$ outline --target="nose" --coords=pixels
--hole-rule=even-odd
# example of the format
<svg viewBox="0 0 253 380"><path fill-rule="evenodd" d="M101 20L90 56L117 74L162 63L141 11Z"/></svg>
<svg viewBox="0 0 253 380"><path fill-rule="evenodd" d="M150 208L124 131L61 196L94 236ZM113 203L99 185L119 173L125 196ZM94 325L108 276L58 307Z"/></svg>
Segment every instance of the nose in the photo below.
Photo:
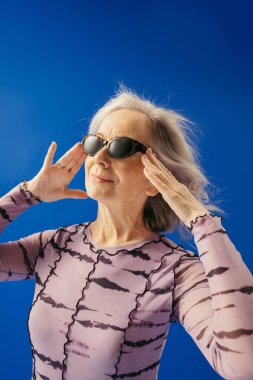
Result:
<svg viewBox="0 0 253 380"><path fill-rule="evenodd" d="M108 158L110 159L111 157L108 152L107 147L108 146L103 146L93 157L93 159L94 161L99 160L108 160Z"/></svg>

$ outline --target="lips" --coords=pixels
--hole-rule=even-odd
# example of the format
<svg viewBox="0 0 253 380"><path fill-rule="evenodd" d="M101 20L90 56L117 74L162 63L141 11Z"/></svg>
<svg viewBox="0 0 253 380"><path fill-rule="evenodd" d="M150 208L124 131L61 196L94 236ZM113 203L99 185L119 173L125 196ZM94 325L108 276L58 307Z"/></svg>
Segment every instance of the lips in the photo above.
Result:
<svg viewBox="0 0 253 380"><path fill-rule="evenodd" d="M108 181L109 182L114 182L114 181L110 179L103 176L99 175L92 174L92 176L94 176L96 178Z"/></svg>

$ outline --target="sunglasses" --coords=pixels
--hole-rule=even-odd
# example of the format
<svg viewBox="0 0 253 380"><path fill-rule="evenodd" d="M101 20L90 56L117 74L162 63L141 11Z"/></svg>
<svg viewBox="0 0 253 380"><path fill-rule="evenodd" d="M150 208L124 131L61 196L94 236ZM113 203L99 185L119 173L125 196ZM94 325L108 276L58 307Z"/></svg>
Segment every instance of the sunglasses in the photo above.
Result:
<svg viewBox="0 0 253 380"><path fill-rule="evenodd" d="M93 156L101 149L107 144L107 149L110 156L114 158L125 158L130 156L136 153L136 152L140 152L145 153L147 149L144 145L137 141L128 137L118 137L109 141L105 140L102 138L94 134L89 134L84 136L82 140L82 147L85 153L90 156Z"/></svg>

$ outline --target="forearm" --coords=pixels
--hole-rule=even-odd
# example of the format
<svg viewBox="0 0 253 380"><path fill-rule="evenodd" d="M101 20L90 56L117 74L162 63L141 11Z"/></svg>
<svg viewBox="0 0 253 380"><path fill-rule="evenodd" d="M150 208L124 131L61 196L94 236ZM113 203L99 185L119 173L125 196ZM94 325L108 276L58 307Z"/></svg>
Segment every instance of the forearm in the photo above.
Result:
<svg viewBox="0 0 253 380"><path fill-rule="evenodd" d="M216 365L222 371L224 366L231 369L236 373L234 378L231 371L231 377L227 376L228 379L246 379L253 375L253 367L252 363L253 351L253 278L251 273L243 261L239 252L228 236L227 232L221 223L221 217L215 216L206 216L202 218L198 218L193 226L194 241L198 249L200 259L204 266L205 274L209 284L212 299L213 315L212 324L209 328L209 334L213 330L214 338L210 345L213 351L213 357L216 361ZM204 332L208 335L208 331Z"/></svg>

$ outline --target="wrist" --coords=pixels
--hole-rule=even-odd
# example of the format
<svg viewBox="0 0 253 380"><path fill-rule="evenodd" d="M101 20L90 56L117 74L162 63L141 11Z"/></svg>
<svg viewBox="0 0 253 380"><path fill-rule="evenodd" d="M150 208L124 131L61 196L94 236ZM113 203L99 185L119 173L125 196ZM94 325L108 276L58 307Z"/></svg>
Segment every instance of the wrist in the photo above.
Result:
<svg viewBox="0 0 253 380"><path fill-rule="evenodd" d="M209 212L210 211L205 208L204 207L203 209L196 211L193 213L191 215L185 222L185 224L188 228L189 230L192 226L191 222L195 221L195 219L199 216L203 216L209 213Z"/></svg>
<svg viewBox="0 0 253 380"><path fill-rule="evenodd" d="M25 196L29 199L35 199L41 202L40 194L36 188L36 186L31 182L33 181L28 181L24 179L23 178L21 187L24 192L25 192Z"/></svg>

